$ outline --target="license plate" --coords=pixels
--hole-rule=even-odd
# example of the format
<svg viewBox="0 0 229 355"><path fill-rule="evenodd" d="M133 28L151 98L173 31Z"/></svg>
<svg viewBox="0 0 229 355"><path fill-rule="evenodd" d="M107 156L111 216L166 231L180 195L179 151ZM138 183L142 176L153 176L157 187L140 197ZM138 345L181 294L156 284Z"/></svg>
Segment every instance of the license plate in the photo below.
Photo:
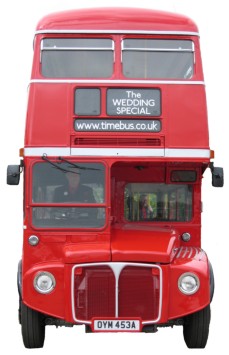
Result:
<svg viewBox="0 0 229 355"><path fill-rule="evenodd" d="M138 320L111 320L108 319L104 320L94 320L93 325L94 331L113 331L120 332L124 331L129 332L133 331L137 332L140 331L140 321Z"/></svg>

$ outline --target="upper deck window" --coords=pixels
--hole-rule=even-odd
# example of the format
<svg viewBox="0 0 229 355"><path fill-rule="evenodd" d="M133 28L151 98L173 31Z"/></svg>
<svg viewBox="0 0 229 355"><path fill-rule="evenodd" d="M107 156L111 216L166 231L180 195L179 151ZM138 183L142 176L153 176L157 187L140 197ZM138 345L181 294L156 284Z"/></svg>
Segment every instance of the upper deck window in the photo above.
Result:
<svg viewBox="0 0 229 355"><path fill-rule="evenodd" d="M58 78L106 78L111 76L113 72L114 54L114 43L111 39L93 38L94 39L86 38L47 38L42 40L41 45L41 68L43 77Z"/></svg>
<svg viewBox="0 0 229 355"><path fill-rule="evenodd" d="M193 76L194 60L194 43L189 40L170 40L148 39L125 39L122 43L122 53L123 73L125 77L132 78L141 78L150 79L154 78L167 79L189 79Z"/></svg>

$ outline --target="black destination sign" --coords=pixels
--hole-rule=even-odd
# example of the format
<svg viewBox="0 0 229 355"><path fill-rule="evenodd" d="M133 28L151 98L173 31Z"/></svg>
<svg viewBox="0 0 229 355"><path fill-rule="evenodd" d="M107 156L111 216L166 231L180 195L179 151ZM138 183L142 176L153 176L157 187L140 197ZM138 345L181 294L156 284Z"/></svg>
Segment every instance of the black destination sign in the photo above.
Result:
<svg viewBox="0 0 229 355"><path fill-rule="evenodd" d="M107 89L107 114L111 116L161 116L161 94L159 89Z"/></svg>

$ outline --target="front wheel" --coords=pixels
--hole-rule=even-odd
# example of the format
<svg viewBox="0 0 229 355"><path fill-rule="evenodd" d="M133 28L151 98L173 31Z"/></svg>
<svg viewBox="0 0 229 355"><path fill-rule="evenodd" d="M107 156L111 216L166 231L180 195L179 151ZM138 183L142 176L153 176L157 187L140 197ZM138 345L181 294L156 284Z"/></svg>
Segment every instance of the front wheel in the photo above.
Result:
<svg viewBox="0 0 229 355"><path fill-rule="evenodd" d="M44 344L45 334L45 327L44 316L40 313L28 307L23 303L21 301L21 325L23 342L25 347L28 348L42 348Z"/></svg>
<svg viewBox="0 0 229 355"><path fill-rule="evenodd" d="M207 341L209 332L210 318L211 318L210 305L208 305L208 306L201 310L197 312L187 316L184 318L183 333L185 342L188 348L205 348Z"/></svg>

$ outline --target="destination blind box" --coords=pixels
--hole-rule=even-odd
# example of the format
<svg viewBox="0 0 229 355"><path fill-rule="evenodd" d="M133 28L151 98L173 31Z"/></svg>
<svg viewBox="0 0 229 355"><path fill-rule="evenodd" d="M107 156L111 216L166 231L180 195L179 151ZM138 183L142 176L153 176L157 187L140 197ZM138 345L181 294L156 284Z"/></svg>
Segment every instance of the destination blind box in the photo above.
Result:
<svg viewBox="0 0 229 355"><path fill-rule="evenodd" d="M161 115L161 91L158 89L135 89L131 88L119 89L107 89L106 94L103 96L101 90L97 88L77 88L75 91L75 104L74 113L78 116L101 116L102 97L107 97L106 98L106 114L109 116L120 116L157 117Z"/></svg>

